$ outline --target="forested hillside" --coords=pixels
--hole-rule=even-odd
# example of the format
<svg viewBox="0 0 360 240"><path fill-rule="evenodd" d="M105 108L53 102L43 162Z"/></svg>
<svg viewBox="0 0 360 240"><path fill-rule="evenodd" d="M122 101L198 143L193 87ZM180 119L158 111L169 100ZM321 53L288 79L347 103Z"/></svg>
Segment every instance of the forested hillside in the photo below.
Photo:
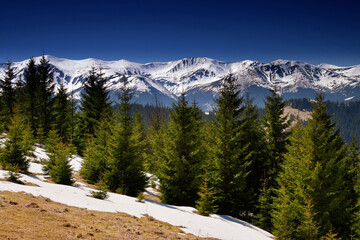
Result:
<svg viewBox="0 0 360 240"><path fill-rule="evenodd" d="M360 139L360 101L351 102L345 103L341 103L326 101L328 114L332 115L332 121L336 122L337 126L340 130L341 135L348 143L351 139L355 138L359 143ZM292 99L288 101L290 105L294 108L302 110L313 111L312 102L308 99L304 98L302 99Z"/></svg>
<svg viewBox="0 0 360 240"><path fill-rule="evenodd" d="M13 171L12 180L16 179L16 172L26 172L29 166L28 158L35 143L45 145L49 158L44 169L55 183L71 185L74 181L68 157L76 153L85 158L79 174L87 182L98 186L100 193L113 192L141 198L146 185L150 182L145 172L158 176L162 202L175 205L197 207L197 213L206 216L213 213L228 215L248 221L272 233L279 239L332 239L336 236L343 239L360 238L360 214L359 210L360 192L359 144L354 140L347 143L341 135L343 125L355 133L359 114L359 103L334 107L333 103L325 102L323 94L317 94L311 104L311 118L305 124L300 121L292 127L292 121L284 113L286 103L275 87L265 98L265 107L262 115L248 94L242 98L236 76L229 74L222 80L214 110L210 116L205 117L194 98L190 103L184 92L167 110L156 99L153 106L136 107L133 100L134 95L126 76L122 76L117 103L111 102L105 76L100 69L92 68L87 74L79 106L76 105L71 93L61 84L55 92L53 72L45 55L37 65L32 58L27 64L24 79L16 79L16 86L10 83L15 79L11 63L6 67L5 78L1 80L1 131L6 133L6 140L1 150L0 161L2 168ZM309 109L309 102L302 100L293 100L294 107ZM338 112L344 117L338 118ZM330 115L335 112L335 119Z"/></svg>

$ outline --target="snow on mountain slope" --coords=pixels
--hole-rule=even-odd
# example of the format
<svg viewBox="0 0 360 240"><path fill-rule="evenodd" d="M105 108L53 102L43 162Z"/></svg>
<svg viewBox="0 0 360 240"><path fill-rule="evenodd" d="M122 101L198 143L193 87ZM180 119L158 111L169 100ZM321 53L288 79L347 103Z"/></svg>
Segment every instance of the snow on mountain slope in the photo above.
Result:
<svg viewBox="0 0 360 240"><path fill-rule="evenodd" d="M350 97L352 101L360 100L360 65L349 67L339 67L327 64L321 64L316 66L300 61L277 60L269 63L262 63L249 60L229 63L203 57L195 58L185 58L180 60L167 62L157 62L142 64L130 62L126 60L110 61L104 61L91 58L82 60L72 60L50 56L46 56L54 67L54 75L57 82L64 82L69 91L74 91L75 98L80 98L83 83L92 67L100 68L108 80L108 84L113 100L116 100L115 93L121 85L119 79L122 74L129 77L131 87L136 90L137 102L144 104L153 102L156 95L167 107L183 92L191 92L191 98L195 97L204 110L210 110L214 104L213 100L217 95L219 83L227 74L231 73L238 78L242 92L250 91L251 96L257 98L255 102L261 105L265 94L276 85L285 98L304 97L314 97L315 92L324 92L327 99L338 101L344 101ZM27 60L14 64L16 74L21 75L26 67ZM0 78L3 77L5 64L0 64ZM39 56L35 60L39 62Z"/></svg>
<svg viewBox="0 0 360 240"><path fill-rule="evenodd" d="M76 207L85 208L92 210L110 212L123 212L138 217L147 214L159 220L170 223L171 225L180 226L183 231L189 233L202 237L212 237L222 239L257 240L269 240L274 238L271 234L256 227L248 223L225 215L218 215L214 214L208 217L202 216L195 213L195 209L191 207L186 207L169 205L147 200L143 203L137 202L137 198L127 196L114 193L109 193L109 198L105 200L96 199L88 196L90 191L95 190L84 186L82 183L77 183L73 186L68 186L46 182L44 175L42 175L42 164L31 162L29 171L38 174L34 176L30 175L21 174L21 180L36 184L35 186L17 184L5 181L0 181L0 191L26 192L37 196L41 196L49 198L54 201ZM34 153L38 161L47 158L44 150L40 147L36 147ZM71 163L74 171L79 171L82 159L78 156L72 158ZM7 171L0 170L0 179L5 178Z"/></svg>

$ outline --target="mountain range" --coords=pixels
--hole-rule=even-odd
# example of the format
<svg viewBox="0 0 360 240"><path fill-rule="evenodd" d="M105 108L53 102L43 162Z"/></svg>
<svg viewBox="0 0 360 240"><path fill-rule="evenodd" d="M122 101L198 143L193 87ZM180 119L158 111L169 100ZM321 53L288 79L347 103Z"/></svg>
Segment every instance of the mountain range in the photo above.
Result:
<svg viewBox="0 0 360 240"><path fill-rule="evenodd" d="M140 104L154 103L156 97L166 106L170 106L182 92L186 92L187 97L191 102L195 99L203 110L210 111L214 105L214 100L217 96L222 79L230 73L237 78L242 94L249 92L256 104L263 107L265 95L270 94L268 90L276 86L284 99L297 98L314 98L316 92L323 92L328 100L343 102L360 100L360 65L345 67L340 67L328 64L313 65L305 62L298 61L278 60L267 63L247 60L239 62L224 62L204 57L192 58L185 58L180 60L167 62L155 62L143 64L136 63L125 60L111 61L105 61L91 58L82 60L73 60L46 55L53 67L54 77L57 84L63 81L69 92L73 90L75 98L79 99L83 83L88 75L89 70L93 67L101 69L108 81L111 99L116 100L116 95L121 85L120 79L124 74L129 80L129 87L134 89L136 102ZM23 74L28 60L12 63L17 77ZM0 79L4 76L5 63L0 63ZM35 57L36 62L39 63L40 57Z"/></svg>

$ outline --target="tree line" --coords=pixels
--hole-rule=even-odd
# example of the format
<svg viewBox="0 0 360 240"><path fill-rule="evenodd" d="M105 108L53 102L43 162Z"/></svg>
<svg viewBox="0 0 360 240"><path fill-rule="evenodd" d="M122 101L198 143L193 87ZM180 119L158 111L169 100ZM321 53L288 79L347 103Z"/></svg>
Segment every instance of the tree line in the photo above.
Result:
<svg viewBox="0 0 360 240"><path fill-rule="evenodd" d="M197 207L199 214L208 215L212 213L225 214L249 221L266 230L273 232L278 239L352 239L359 236L359 144L355 141L346 144L328 112L323 96L319 94L313 104L312 119L305 124L299 122L292 128L290 119L284 115L285 102L274 88L265 99L265 113L261 116L249 95L241 97L236 78L230 74L223 79L212 115L206 118L194 99L191 103L184 92L168 110L156 100L154 106L147 107L148 113L138 111L133 100L133 92L128 86L127 76L119 75L122 86L119 90L117 103L111 102L104 75L99 69L91 68L85 81L78 110L76 103L63 84L55 92L52 66L43 56L38 65L30 58L23 79L19 78L14 85L14 71L10 63L5 70L5 78L1 80L1 105L2 131L7 133L7 139L1 152L0 159L2 168L26 172L29 163L25 156L29 154L34 143L45 145L49 158L44 167L56 183L73 184L69 161L71 155L75 153L82 155L84 160L80 174L89 183L105 185L109 191L135 196L142 192L150 180L146 177L145 171L156 175L160 182L161 199L164 203Z"/></svg>

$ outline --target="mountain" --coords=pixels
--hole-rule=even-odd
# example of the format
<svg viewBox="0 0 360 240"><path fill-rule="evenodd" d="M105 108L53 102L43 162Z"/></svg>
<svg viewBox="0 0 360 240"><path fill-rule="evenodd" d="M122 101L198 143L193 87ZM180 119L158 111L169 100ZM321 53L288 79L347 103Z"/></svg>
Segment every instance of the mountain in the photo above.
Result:
<svg viewBox="0 0 360 240"><path fill-rule="evenodd" d="M327 100L342 102L360 100L360 65L348 67L340 67L327 64L313 65L298 61L278 60L267 63L263 63L248 60L239 62L224 62L204 57L198 58L185 58L177 61L163 62L157 62L142 64L130 62L126 60L112 61L104 61L92 58L81 60L72 60L47 56L53 66L57 83L64 82L69 91L74 91L75 98L79 98L83 83L91 67L101 68L108 80L108 86L111 92L111 99L116 100L116 94L121 83L119 79L122 74L129 77L130 87L135 89L135 96L139 104L152 103L156 96L165 106L169 106L185 90L190 101L196 100L205 111L211 110L214 103L212 99L216 98L221 81L227 74L232 73L238 80L243 94L248 90L258 106L263 106L263 100L268 91L276 85L285 99L296 98L314 98L315 92L323 92ZM17 76L22 75L28 60L17 62L13 64ZM5 62L0 67L0 79L4 74ZM39 62L40 56L34 59Z"/></svg>

